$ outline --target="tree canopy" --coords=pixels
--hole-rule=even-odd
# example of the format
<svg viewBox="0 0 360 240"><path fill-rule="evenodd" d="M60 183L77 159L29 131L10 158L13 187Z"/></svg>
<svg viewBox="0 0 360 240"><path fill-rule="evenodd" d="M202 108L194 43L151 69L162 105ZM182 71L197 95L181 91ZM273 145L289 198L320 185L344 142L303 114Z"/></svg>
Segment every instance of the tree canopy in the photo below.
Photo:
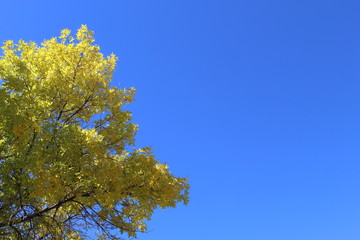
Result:
<svg viewBox="0 0 360 240"><path fill-rule="evenodd" d="M98 46L94 44L93 32L83 25L73 37L68 29L61 31L60 37L47 40L39 45L33 42L20 41L16 43L7 40L2 48L3 54L0 59L0 206L0 236L5 239L87 239L98 233L97 239L118 239L125 234L131 237L136 237L137 233L146 231L146 221L150 219L154 210L158 208L175 207L177 203L187 203L189 186L186 179L173 176L169 171L167 165L159 163L155 158L150 148L135 149L135 136L138 126L131 121L131 112L124 110L124 105L132 103L136 89L132 88L120 89L110 85L117 58L114 54L104 58Z"/></svg>

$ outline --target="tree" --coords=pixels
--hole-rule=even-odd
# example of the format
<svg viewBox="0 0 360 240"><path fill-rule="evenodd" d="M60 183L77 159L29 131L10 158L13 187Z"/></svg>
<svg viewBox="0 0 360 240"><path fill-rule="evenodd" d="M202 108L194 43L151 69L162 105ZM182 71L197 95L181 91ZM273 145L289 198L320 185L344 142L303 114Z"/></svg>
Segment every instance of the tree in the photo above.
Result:
<svg viewBox="0 0 360 240"><path fill-rule="evenodd" d="M72 37L69 30L63 30L60 37L44 41L41 45L31 42L20 41L16 43L7 40L2 48L4 54L0 59L0 190L0 236L4 239L76 239L91 238L87 232L99 232L98 239L117 239L125 233L130 237L136 237L137 233L146 231L145 221L150 219L155 208L175 207L178 202L187 203L189 186L185 178L178 178L172 175L165 164L160 164L155 158L150 148L134 149L135 134L138 128L131 120L131 112L123 110L123 106L132 102L135 92L133 88L119 89L110 85L117 58L113 55L105 57L99 52L100 48L94 44L93 32L83 25L77 32L76 36Z"/></svg>

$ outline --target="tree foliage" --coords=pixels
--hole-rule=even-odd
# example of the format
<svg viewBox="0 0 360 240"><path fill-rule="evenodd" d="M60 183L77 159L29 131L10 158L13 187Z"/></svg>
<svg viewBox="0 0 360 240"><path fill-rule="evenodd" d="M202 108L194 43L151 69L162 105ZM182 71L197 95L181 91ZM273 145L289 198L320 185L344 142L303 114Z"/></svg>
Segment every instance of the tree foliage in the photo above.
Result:
<svg viewBox="0 0 360 240"><path fill-rule="evenodd" d="M110 85L117 58L113 54L105 58L99 51L99 46L94 44L93 32L83 25L77 32L76 36L72 37L69 30L63 30L60 37L47 40L39 45L33 42L20 42L5 41L3 48L3 55L0 59L0 194L0 236L4 239L76 239L91 238L86 232L99 232L98 239L118 239L123 233L135 238L138 232L146 231L145 221L149 220L155 208L175 207L178 202L187 203L189 186L186 179L173 176L165 165L158 162L149 148L135 149L134 143L137 125L131 122L131 113L124 110L124 105L131 103L135 92L134 88L120 89Z"/></svg>

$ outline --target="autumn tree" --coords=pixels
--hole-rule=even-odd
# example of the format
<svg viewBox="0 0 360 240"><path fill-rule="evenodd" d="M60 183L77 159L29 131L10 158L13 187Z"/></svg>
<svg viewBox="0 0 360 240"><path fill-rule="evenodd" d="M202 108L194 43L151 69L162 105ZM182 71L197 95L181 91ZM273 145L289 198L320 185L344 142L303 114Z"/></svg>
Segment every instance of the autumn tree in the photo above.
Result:
<svg viewBox="0 0 360 240"><path fill-rule="evenodd" d="M101 54L99 46L94 44L93 32L82 26L73 38L67 29L62 31L60 37L47 40L39 45L33 42L20 41L16 43L7 40L2 48L3 54L0 59L0 203L0 239L88 239L98 233L97 239L117 239L124 234L135 238L137 233L146 231L146 221L150 219L154 210L158 208L175 207L178 202L187 203L189 186L186 179L173 176L165 165L158 162L149 148L136 149L134 144L137 125L131 122L131 113L124 110L124 105L131 103L135 92L133 88L120 89L110 85L117 58L113 55L105 57Z"/></svg>

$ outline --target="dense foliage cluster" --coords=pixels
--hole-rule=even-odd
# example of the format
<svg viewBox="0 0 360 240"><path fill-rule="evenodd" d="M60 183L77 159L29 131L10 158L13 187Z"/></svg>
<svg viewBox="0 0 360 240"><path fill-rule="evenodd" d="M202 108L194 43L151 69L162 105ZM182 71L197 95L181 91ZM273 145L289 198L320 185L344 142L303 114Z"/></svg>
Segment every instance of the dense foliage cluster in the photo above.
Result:
<svg viewBox="0 0 360 240"><path fill-rule="evenodd" d="M3 55L0 59L0 203L0 238L7 239L86 239L98 232L98 239L116 239L125 233L132 238L138 232L146 231L145 221L149 219L156 208L174 207L178 202L187 203L189 186L186 179L173 176L168 170L166 165L158 162L149 148L135 149L134 142L137 125L131 122L131 113L122 107L132 101L135 92L133 88L119 89L110 85L117 58L113 54L105 58L99 51L99 46L94 45L93 33L83 26L77 31L76 37L72 37L69 30L63 30L60 37L45 41L40 45L30 42L20 41L16 43L7 40L3 47Z"/></svg>

